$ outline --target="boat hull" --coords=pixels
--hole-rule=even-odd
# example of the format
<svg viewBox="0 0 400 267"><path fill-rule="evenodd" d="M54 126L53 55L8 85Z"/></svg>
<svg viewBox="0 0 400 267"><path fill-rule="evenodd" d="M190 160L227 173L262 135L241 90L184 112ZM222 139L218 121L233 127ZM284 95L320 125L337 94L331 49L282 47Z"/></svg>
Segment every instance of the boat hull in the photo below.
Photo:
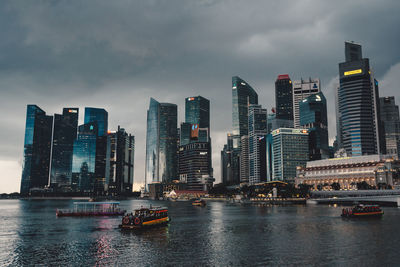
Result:
<svg viewBox="0 0 400 267"><path fill-rule="evenodd" d="M152 220L144 222L140 225L130 224L121 224L120 223L119 228L127 230L134 230L145 229L159 226L163 226L167 225L170 221L170 219L168 218L162 218L160 219Z"/></svg>
<svg viewBox="0 0 400 267"><path fill-rule="evenodd" d="M341 215L342 217L347 218L378 218L382 217L384 213L383 214L383 210L382 212L378 212L362 213L344 214Z"/></svg>
<svg viewBox="0 0 400 267"><path fill-rule="evenodd" d="M55 214L59 217L87 217L94 216L92 217L99 216L122 216L124 215L126 211L122 211L118 212L78 212L72 212L70 213L58 212Z"/></svg>

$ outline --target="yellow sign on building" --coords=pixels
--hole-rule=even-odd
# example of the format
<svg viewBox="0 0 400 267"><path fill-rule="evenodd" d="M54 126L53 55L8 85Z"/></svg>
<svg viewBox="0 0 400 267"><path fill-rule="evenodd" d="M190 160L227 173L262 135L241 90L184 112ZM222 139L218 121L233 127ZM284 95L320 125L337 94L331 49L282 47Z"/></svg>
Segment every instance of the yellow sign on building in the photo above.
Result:
<svg viewBox="0 0 400 267"><path fill-rule="evenodd" d="M357 69L355 70L344 72L344 76L347 76L356 74L360 74L362 73L362 69Z"/></svg>

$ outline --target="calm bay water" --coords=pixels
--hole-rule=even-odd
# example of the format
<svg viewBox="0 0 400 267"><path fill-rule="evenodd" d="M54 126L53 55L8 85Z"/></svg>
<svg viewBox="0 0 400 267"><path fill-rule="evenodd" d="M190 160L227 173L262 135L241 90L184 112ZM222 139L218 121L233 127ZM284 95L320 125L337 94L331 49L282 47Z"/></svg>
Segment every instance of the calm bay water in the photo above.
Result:
<svg viewBox="0 0 400 267"><path fill-rule="evenodd" d="M141 206L156 205L168 206L172 220L169 226L138 232L124 232L117 228L122 218L56 218L55 208L67 208L72 206L73 201L55 200L0 200L0 266L38 265L75 266L113 266L117 265L142 266L166 266L170 265L187 266L219 266L312 265L325 266L329 265L378 266L399 265L400 223L400 208L384 208L385 214L382 219L347 220L340 217L341 207L319 206L275 206L265 207L236 205L223 202L208 202L206 207L192 207L190 202L162 202L135 200L121 201L121 207L130 211Z"/></svg>

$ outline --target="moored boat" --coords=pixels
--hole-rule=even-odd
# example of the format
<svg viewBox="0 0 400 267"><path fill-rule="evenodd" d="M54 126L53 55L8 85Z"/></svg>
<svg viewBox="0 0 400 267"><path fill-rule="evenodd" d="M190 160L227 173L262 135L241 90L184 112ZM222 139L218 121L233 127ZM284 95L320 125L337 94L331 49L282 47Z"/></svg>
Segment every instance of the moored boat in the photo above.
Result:
<svg viewBox="0 0 400 267"><path fill-rule="evenodd" d="M122 229L130 229L130 230L146 228L168 224L170 220L168 216L168 209L164 207L154 207L150 206L150 208L141 208L134 211L136 212L126 214L122 219L122 224L118 226Z"/></svg>
<svg viewBox="0 0 400 267"><path fill-rule="evenodd" d="M375 217L381 217L384 213L382 210L379 205L361 205L361 204L351 208L344 208L343 207L341 216L343 217L350 218L356 218Z"/></svg>
<svg viewBox="0 0 400 267"><path fill-rule="evenodd" d="M120 216L124 215L126 211L119 208L119 202L73 202L73 209L56 209L56 215L60 217L63 216L73 216L77 217L82 216Z"/></svg>
<svg viewBox="0 0 400 267"><path fill-rule="evenodd" d="M192 202L192 205L195 206L206 206L206 201L204 200L196 200Z"/></svg>

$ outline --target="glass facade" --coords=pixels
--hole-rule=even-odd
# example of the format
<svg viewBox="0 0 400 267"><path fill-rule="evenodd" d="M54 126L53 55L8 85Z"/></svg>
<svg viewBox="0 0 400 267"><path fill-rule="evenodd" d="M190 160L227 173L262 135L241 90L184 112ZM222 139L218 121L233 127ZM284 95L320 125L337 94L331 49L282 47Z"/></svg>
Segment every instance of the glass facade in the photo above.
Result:
<svg viewBox="0 0 400 267"><path fill-rule="evenodd" d="M164 103L160 103L151 97L149 108L147 112L147 122L146 145L146 162L145 181L146 185L152 182L169 182L178 178L177 167L177 106L174 104Z"/></svg>
<svg viewBox="0 0 400 267"><path fill-rule="evenodd" d="M255 184L266 180L265 163L266 156L265 143L265 138L267 134L267 110L262 108L261 105L249 105L249 141L248 139L249 144L248 146L249 152L248 151L249 158L249 184ZM264 147L259 146L264 144Z"/></svg>
<svg viewBox="0 0 400 267"><path fill-rule="evenodd" d="M108 112L104 109L100 108L86 107L85 110L84 123L86 124L92 122L96 122L98 126L98 134L99 136L103 136L107 134L108 128Z"/></svg>
<svg viewBox="0 0 400 267"><path fill-rule="evenodd" d="M320 80L318 78L314 79L309 78L308 80L304 80L302 79L299 81L294 81L293 84L293 110L294 124L294 128L301 128L300 125L300 113L299 108L301 101L311 95L319 93L321 90Z"/></svg>
<svg viewBox="0 0 400 267"><path fill-rule="evenodd" d="M233 135L236 135L240 137L244 135L248 135L248 104L258 104L258 96L254 89L247 83L238 76L234 76L232 79L232 109L233 131Z"/></svg>
<svg viewBox="0 0 400 267"><path fill-rule="evenodd" d="M328 129L327 108L326 99L322 92L312 95L302 100L299 105L300 122L300 126L303 128L308 129L309 135L309 146L310 160L317 160L329 158L329 144Z"/></svg>
<svg viewBox="0 0 400 267"><path fill-rule="evenodd" d="M24 145L24 152L21 183L20 194L28 194L30 189L35 188L42 188L48 185L51 142L53 116L47 116L45 112L36 105L28 105L27 108L26 123Z"/></svg>
<svg viewBox="0 0 400 267"><path fill-rule="evenodd" d="M54 115L54 120L51 161L50 183L55 186L62 187L71 187L72 170L73 144L77 137L78 116L79 112L79 108L63 108L63 115L57 114Z"/></svg>
<svg viewBox="0 0 400 267"><path fill-rule="evenodd" d="M293 121L294 118L293 113L293 95L292 82L288 74L279 75L275 83L275 100L276 114L276 118L282 120L288 120Z"/></svg>
<svg viewBox="0 0 400 267"><path fill-rule="evenodd" d="M207 99L201 96L197 96L193 97L190 97L186 98L185 103L185 122L188 123L194 124L198 124L200 128L209 128L210 126L210 101Z"/></svg>
<svg viewBox="0 0 400 267"><path fill-rule="evenodd" d="M348 156L356 156L385 153L386 147L384 143L384 137L383 128L380 121L379 98L378 82L373 77L368 58L362 58L360 45L346 42L345 46L346 62L340 63L339 68L340 86L337 93L338 134L339 146L345 149Z"/></svg>
<svg viewBox="0 0 400 267"><path fill-rule="evenodd" d="M96 144L98 132L97 124L96 122L93 122L82 125L80 125L78 129L78 134L77 138L74 143L73 150L72 174L73 178L77 184L78 189L83 192L92 192L94 189L94 184L96 156Z"/></svg>
<svg viewBox="0 0 400 267"><path fill-rule="evenodd" d="M389 97L380 97L380 112L381 120L384 126L386 143L386 150L387 154L399 159L400 153L400 126L399 107L395 103L395 97L391 96Z"/></svg>
<svg viewBox="0 0 400 267"><path fill-rule="evenodd" d="M272 131L270 139L267 143L267 156L269 162L272 157L272 175L271 173L272 180L276 180L288 182L293 182L296 176L296 170L298 166L304 167L309 159L308 130L281 128L276 130ZM268 149L268 145L272 143L272 147ZM268 150L272 149L272 151L268 151Z"/></svg>

